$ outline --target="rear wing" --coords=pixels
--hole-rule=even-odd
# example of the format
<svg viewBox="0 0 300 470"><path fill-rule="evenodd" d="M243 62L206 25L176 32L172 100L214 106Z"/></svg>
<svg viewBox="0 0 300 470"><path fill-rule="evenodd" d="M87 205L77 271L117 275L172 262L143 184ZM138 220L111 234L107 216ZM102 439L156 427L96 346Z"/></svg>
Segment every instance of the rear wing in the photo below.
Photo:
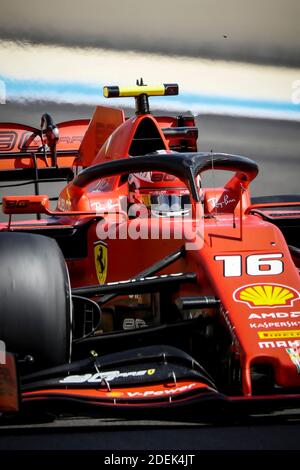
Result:
<svg viewBox="0 0 300 470"><path fill-rule="evenodd" d="M125 122L124 112L118 109L98 106L91 120L85 119L67 121L55 125L48 113L42 116L40 129L18 123L0 123L0 182L7 181L25 181L37 184L41 182L71 180L74 176L74 170L78 171L78 167L86 167L91 165L99 150L115 129ZM192 152L197 151L197 141L198 133L193 116L156 116L156 121L167 139L170 149L181 152Z"/></svg>
<svg viewBox="0 0 300 470"><path fill-rule="evenodd" d="M40 129L25 125L14 123L0 123L0 181L12 181L35 180L32 182L56 179L72 179L74 166L76 168L78 157L78 152L80 145L89 123L89 119L84 119L64 122L54 125L52 120L49 115L43 115L46 125Z"/></svg>

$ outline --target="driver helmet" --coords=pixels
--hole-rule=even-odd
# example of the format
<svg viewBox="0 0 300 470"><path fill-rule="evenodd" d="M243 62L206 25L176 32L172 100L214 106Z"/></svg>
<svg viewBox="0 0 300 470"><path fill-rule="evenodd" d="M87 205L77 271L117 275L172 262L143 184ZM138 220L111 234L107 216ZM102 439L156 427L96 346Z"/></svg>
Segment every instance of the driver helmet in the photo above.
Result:
<svg viewBox="0 0 300 470"><path fill-rule="evenodd" d="M138 173L130 174L128 178L129 190L129 204L140 204L146 206L149 214L155 217L176 217L189 214L190 210L190 198L188 189L183 184L181 180L170 174L158 172L144 172Z"/></svg>

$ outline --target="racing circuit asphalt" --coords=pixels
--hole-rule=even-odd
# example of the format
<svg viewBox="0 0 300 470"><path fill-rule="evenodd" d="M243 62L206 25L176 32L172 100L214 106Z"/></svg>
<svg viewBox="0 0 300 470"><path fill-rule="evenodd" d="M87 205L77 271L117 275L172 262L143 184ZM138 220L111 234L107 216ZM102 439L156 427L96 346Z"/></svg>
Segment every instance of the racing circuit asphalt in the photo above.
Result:
<svg viewBox="0 0 300 470"><path fill-rule="evenodd" d="M211 425L203 422L179 422L142 420L128 421L121 419L90 419L86 418L57 420L53 423L0 427L0 450L60 450L64 449L123 450L206 450L299 450L300 422L299 409L296 414L286 416L281 413L266 417L262 416L244 423ZM260 168L260 174L252 186L255 196L277 194L300 194L299 178L300 174L300 123L292 122L272 121L221 116L202 116L198 117L199 136L198 145L200 151L212 150L244 155L256 160ZM0 106L0 121L9 121L22 122L38 127L40 117L43 112L49 112L56 122L82 117L91 117L92 107L77 107L69 105L59 106L53 104L25 105L7 104ZM214 184L219 185L218 175L215 175ZM16 194L17 190L9 190L5 194ZM51 192L53 196L57 188L51 188ZM49 191L49 187L44 190Z"/></svg>

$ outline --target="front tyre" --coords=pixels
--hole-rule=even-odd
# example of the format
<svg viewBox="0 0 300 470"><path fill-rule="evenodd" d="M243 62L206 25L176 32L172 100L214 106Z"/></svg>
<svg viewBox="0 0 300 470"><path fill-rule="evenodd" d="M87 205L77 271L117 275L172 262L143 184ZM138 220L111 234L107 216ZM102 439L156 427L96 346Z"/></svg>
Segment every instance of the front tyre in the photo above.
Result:
<svg viewBox="0 0 300 470"><path fill-rule="evenodd" d="M38 235L26 233L4 232L0 234L0 339L5 342L7 350L16 353L21 357L27 355L33 356L36 367L51 367L70 361L71 354L72 316L71 293L68 272L64 258L57 244L53 239Z"/></svg>

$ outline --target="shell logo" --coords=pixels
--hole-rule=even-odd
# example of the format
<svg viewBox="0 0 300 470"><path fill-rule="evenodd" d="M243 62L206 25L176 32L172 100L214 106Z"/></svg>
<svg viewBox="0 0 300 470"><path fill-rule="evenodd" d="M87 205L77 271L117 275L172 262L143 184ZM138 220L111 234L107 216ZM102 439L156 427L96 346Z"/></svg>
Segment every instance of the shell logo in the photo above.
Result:
<svg viewBox="0 0 300 470"><path fill-rule="evenodd" d="M236 290L233 295L234 300L247 304L251 308L264 307L271 308L275 306L282 307L287 307L292 305L295 300L299 299L299 292L292 288L284 285L274 284L256 284L244 286Z"/></svg>

